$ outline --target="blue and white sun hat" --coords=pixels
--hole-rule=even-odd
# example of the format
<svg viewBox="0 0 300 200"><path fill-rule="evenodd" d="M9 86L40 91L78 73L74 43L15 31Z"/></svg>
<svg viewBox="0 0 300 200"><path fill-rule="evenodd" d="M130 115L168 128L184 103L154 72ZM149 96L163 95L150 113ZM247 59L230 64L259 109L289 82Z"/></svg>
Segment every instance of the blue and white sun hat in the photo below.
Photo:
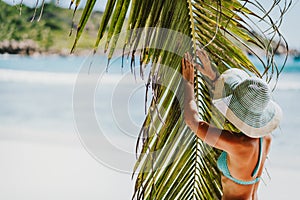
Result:
<svg viewBox="0 0 300 200"><path fill-rule="evenodd" d="M237 128L249 137L258 138L267 135L277 128L282 117L282 112L280 107L272 100L271 93L267 83L262 79L255 77L251 77L243 71L238 69L228 69L220 76L216 82L213 103L218 110Z"/></svg>

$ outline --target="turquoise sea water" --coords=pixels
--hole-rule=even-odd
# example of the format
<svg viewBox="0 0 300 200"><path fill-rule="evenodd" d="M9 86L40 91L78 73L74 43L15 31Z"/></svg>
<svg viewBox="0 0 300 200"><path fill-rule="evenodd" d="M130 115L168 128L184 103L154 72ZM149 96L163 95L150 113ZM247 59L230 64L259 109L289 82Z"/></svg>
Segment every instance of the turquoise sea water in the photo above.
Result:
<svg viewBox="0 0 300 200"><path fill-rule="evenodd" d="M62 57L58 56L38 57L0 56L0 92L1 96L0 101L0 120L2 124L2 128L6 126L14 126L17 122L19 126L23 125L29 128L55 128L65 129L71 127L73 120L72 105L73 91L77 75L82 67L90 64L90 60L85 57ZM144 114L144 89L141 83L134 82L140 77L135 78L129 74L130 68L126 62L123 69L120 67L121 59L114 59L109 67L109 72L104 74L105 83L98 83L98 90L102 90L95 94L96 101L103 96L111 95L112 91L117 85L113 81L122 83L120 77L127 76L130 82L130 86L126 89L132 89L132 98L128 99L119 98L119 105L122 104L128 107L129 112L131 112L134 122L141 125ZM283 72L280 77L277 88L274 93L275 98L289 114L294 115L289 121L288 129L297 125L292 123L298 120L299 107L294 104L298 101L292 101L292 99L299 99L300 91L300 63L290 58L289 58ZM106 57L100 57L93 58L93 69L97 68L97 73L104 73L107 63ZM108 113L109 104L96 103L95 107L98 108L98 113ZM111 127L109 120L106 119L105 126ZM282 125L285 129L285 120Z"/></svg>
<svg viewBox="0 0 300 200"><path fill-rule="evenodd" d="M74 120L73 94L76 78L83 66L91 65L91 59L84 57L62 57L58 56L38 57L26 57L1 55L0 61L0 142L14 141L23 142L32 142L36 144L47 144L67 146L75 140L79 140L75 133L76 126ZM107 61L105 57L96 57L90 68L91 73L104 72L95 90L95 114L102 130L112 143L125 151L134 153L136 137L144 118L144 82L137 76L136 78L130 74L130 69L128 62L122 70L120 66L120 59L112 60L108 73L105 72ZM271 155L274 167L290 170L297 170L300 166L299 156L300 148L300 137L298 133L300 118L300 108L299 104L300 94L300 63L290 57L274 92L274 98L282 108L284 116L280 128L274 134L273 147ZM127 195L128 197L118 199L130 199L131 190L126 189L119 195ZM0 159L8 160L4 155L2 151ZM0 167L0 173L10 168L9 165L6 169ZM12 176L10 180L21 181L16 177ZM6 199L14 199L7 193ZM106 199L117 199L112 197L108 195ZM28 173L34 173L30 167ZM34 183L38 185L37 178ZM6 184L0 181L0 185ZM111 183L111 189L115 185ZM282 192L288 192L288 188ZM63 192L68 193L68 189ZM27 193L24 191L19 194ZM106 192L100 190L103 194Z"/></svg>

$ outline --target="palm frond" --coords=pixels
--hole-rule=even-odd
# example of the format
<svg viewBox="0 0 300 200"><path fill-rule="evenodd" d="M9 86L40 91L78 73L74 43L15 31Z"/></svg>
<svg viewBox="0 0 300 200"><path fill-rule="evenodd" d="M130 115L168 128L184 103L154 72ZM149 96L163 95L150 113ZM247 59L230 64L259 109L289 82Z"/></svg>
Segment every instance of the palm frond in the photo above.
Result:
<svg viewBox="0 0 300 200"><path fill-rule="evenodd" d="M195 136L183 121L182 109L184 91L182 86L180 72L180 62L183 54L188 51L194 53L197 48L205 48L214 64L221 74L224 70L232 67L239 68L259 76L265 75L270 80L275 73L277 77L282 70L274 61L274 53L282 43L287 47L286 43L278 28L281 23L281 18L291 4L287 0L282 6L275 0L270 9L266 9L256 0L219 0L215 1L211 0L108 0L100 25L98 36L95 45L95 51L104 35L104 31L108 28L105 49L109 51L108 60L113 56L118 38L117 34L121 31L128 8L131 3L127 27L128 31L123 44L123 54L129 52L133 66L136 53L140 54L140 72L143 76L143 69L149 64L151 68L148 79L147 88L151 86L153 97L137 143L137 161L133 171L133 176L136 180L133 199L220 199L222 194L219 173L216 166L216 160L219 152L206 144ZM230 124L224 124L224 118L214 110L211 104L211 95L200 73L195 72L195 96L199 109L199 113L203 119L221 128L233 129ZM87 0L84 11L77 29L76 39L72 51L76 46L77 42L90 15L96 0ZM250 52L260 60L266 70L261 74L248 58L245 52ZM272 10L279 8L280 18L274 21L271 15ZM267 59L264 61L255 49L259 49ZM268 25L263 29L256 24L263 23Z"/></svg>

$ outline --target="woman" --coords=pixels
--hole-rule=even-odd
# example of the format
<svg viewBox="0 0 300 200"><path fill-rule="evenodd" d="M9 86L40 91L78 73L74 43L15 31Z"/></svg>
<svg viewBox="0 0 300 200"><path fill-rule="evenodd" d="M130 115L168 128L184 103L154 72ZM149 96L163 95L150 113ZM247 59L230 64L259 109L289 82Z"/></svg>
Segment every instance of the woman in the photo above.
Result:
<svg viewBox="0 0 300 200"><path fill-rule="evenodd" d="M236 199L243 200L253 200L257 199L257 191L264 164L270 149L271 141L270 133L278 127L281 116L281 111L278 105L271 100L271 94L267 85L263 80L253 77L248 76L244 71L236 69L230 69L226 71L219 77L217 73L212 69L210 61L205 51L198 50L197 55L203 65L194 64L192 57L187 52L182 60L182 72L185 84L184 118L186 123L198 137L208 144L223 151L218 160L217 165L222 173L223 200L232 200ZM194 97L194 66L198 69L205 78L209 79L214 95L213 104L225 117L231 123L241 132L232 132L225 130L221 130L200 119Z"/></svg>

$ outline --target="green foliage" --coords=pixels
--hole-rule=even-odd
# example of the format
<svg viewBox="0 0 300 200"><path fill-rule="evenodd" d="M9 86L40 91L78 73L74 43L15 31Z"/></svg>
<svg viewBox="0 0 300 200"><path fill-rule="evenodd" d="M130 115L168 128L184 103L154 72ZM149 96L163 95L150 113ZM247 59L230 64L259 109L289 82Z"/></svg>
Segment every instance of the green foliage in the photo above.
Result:
<svg viewBox="0 0 300 200"><path fill-rule="evenodd" d="M0 1L0 30L1 28L0 37L0 41L7 40L13 40L20 41L29 39L35 41L39 46L42 51L60 52L63 49L67 49L71 47L75 36L73 34L70 38L68 34L71 30L72 26L72 15L73 11L71 10L58 7L53 3L45 4L43 8L43 12L40 20L38 20L42 7L37 8L35 14L35 8L30 8L24 5L16 5L12 6ZM94 12L91 17L85 28L90 30L89 32L84 34L79 44L78 49L92 48L94 43L94 39L98 30L98 22L102 14L99 12ZM75 17L74 21L78 22L78 17ZM78 14L82 13L82 10L78 10Z"/></svg>
<svg viewBox="0 0 300 200"><path fill-rule="evenodd" d="M1 1L0 4L0 8L2 12L0 14L0 24L1 30L0 37L0 41L5 40L12 40L21 41L27 39L31 39L36 41L40 43L47 42L51 38L46 37L46 33L50 31L49 27L45 26L44 22L39 23L35 22L30 23L30 19L34 10L24 6L22 7L16 6L12 6L8 5ZM22 16L21 13L19 13L22 12Z"/></svg>

